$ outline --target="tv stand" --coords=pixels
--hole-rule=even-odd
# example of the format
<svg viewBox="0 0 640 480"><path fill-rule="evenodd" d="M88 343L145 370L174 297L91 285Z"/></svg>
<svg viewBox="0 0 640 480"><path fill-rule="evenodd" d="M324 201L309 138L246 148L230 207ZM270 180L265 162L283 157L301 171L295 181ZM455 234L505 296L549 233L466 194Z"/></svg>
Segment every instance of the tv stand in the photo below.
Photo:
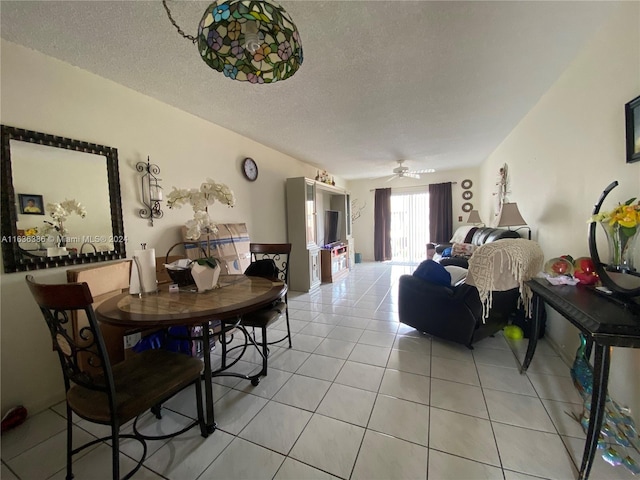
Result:
<svg viewBox="0 0 640 480"><path fill-rule="evenodd" d="M349 271L349 257L348 246L343 244L336 244L330 248L321 249L321 280L325 283L332 283L347 276Z"/></svg>

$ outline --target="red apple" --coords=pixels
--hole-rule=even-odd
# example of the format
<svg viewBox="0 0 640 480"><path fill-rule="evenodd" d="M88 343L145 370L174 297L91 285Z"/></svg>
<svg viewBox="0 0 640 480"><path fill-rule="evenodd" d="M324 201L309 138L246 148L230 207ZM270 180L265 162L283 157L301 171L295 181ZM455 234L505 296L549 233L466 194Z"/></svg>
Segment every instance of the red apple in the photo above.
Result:
<svg viewBox="0 0 640 480"><path fill-rule="evenodd" d="M576 259L574 263L574 267L576 272L595 273L595 266L593 260L589 257L581 257Z"/></svg>
<svg viewBox="0 0 640 480"><path fill-rule="evenodd" d="M576 259L574 263L574 270L575 268L574 276L579 280L581 284L586 285L592 285L598 283L599 278L596 272L594 263L590 257L581 257Z"/></svg>

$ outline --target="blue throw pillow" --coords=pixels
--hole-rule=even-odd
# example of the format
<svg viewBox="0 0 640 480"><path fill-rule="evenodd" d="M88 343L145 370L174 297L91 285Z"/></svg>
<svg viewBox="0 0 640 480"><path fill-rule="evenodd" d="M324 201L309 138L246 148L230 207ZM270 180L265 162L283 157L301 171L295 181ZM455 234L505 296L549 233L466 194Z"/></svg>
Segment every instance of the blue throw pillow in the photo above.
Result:
<svg viewBox="0 0 640 480"><path fill-rule="evenodd" d="M413 275L425 281L449 287L451 286L451 275L442 265L432 260L425 260L418 266Z"/></svg>
<svg viewBox="0 0 640 480"><path fill-rule="evenodd" d="M452 255L452 247L448 247L444 249L441 255L443 256L441 257L451 257Z"/></svg>

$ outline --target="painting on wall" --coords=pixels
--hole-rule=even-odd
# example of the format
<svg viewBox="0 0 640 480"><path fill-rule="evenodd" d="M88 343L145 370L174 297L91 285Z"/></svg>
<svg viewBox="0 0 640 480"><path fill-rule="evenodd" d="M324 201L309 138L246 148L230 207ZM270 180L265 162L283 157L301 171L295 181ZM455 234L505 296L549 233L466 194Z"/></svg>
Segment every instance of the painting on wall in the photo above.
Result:
<svg viewBox="0 0 640 480"><path fill-rule="evenodd" d="M640 95L625 105L626 133L626 137L627 163L630 163L640 161Z"/></svg>
<svg viewBox="0 0 640 480"><path fill-rule="evenodd" d="M43 200L43 196L36 194L18 194L19 200L19 208L20 214L37 215L44 215L45 213L44 205Z"/></svg>

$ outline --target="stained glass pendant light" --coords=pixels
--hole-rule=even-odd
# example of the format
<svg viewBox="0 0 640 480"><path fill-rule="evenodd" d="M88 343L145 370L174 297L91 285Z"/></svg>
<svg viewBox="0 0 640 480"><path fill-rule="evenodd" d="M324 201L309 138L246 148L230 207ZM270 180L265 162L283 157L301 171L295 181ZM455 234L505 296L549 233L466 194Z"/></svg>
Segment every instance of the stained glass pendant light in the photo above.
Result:
<svg viewBox="0 0 640 480"><path fill-rule="evenodd" d="M197 44L202 59L212 68L223 73L229 78L256 84L271 83L291 77L299 68L303 60L303 56L299 33L296 26L282 7L262 0L230 0L213 2L207 7L199 24L197 37L184 34L173 19L165 0L163 4L172 23L182 36Z"/></svg>

